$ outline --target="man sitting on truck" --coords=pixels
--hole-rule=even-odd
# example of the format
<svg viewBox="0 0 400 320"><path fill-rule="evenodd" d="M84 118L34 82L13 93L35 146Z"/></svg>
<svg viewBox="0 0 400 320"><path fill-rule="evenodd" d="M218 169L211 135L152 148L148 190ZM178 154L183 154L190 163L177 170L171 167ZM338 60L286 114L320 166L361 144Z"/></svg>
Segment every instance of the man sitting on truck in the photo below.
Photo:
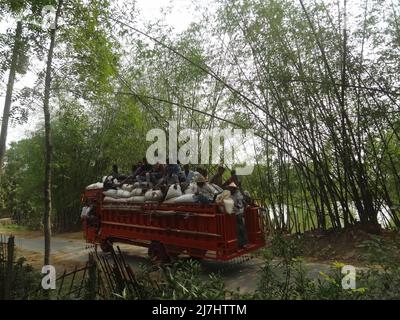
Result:
<svg viewBox="0 0 400 320"><path fill-rule="evenodd" d="M179 183L180 168L178 163L170 163L170 161L168 157L166 160L166 166L164 178L164 182L168 183L166 184L168 185L176 183Z"/></svg>
<svg viewBox="0 0 400 320"><path fill-rule="evenodd" d="M208 174L207 169L201 166L198 166L196 171L202 175L205 179L208 179Z"/></svg>
<svg viewBox="0 0 400 320"><path fill-rule="evenodd" d="M210 182L210 183L215 184L220 187L222 187L223 183L222 178L223 180L223 175L225 171L225 168L222 166L218 166L217 173L211 177Z"/></svg>
<svg viewBox="0 0 400 320"><path fill-rule="evenodd" d="M151 182L155 185L157 185L160 180L161 179L162 179L165 173L165 166L159 162L157 162L153 167L152 171L150 173L150 178Z"/></svg>
<svg viewBox="0 0 400 320"><path fill-rule="evenodd" d="M191 169L190 171L190 166L189 164L185 164L183 167L184 170L183 171L181 175L185 183L189 184L192 180L194 173Z"/></svg>
<svg viewBox="0 0 400 320"><path fill-rule="evenodd" d="M197 186L195 194L197 199L197 202L202 203L208 204L213 202L216 196L213 189L211 188L206 179L202 175L198 175L195 179L196 185Z"/></svg>
<svg viewBox="0 0 400 320"><path fill-rule="evenodd" d="M144 157L142 161L143 161L143 164L138 171L136 178L137 181L140 182L145 182L143 181L151 182L146 180L150 179L146 177L148 176L147 173L149 173L152 169L152 165L151 165L148 163L146 158Z"/></svg>
<svg viewBox="0 0 400 320"><path fill-rule="evenodd" d="M104 190L112 189L116 189L118 185L118 180L120 176L118 171L118 167L115 163L112 167L112 171L110 175L106 176L103 182L103 186Z"/></svg>
<svg viewBox="0 0 400 320"><path fill-rule="evenodd" d="M132 178L135 179L138 174L139 173L140 173L141 168L143 164L142 160L141 162L140 160L136 165L132 165Z"/></svg>

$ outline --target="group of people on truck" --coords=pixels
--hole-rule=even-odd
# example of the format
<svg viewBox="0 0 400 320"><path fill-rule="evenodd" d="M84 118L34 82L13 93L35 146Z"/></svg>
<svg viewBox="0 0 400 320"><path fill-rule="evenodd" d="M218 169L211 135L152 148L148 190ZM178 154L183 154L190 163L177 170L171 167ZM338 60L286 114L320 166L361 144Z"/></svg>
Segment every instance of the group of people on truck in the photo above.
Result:
<svg viewBox="0 0 400 320"><path fill-rule="evenodd" d="M195 169L197 170L191 170L190 165L186 164L181 168L180 163L170 163L168 158L165 165L158 162L154 165L149 164L146 158L144 158L139 163L133 166L131 175L120 174L117 165L113 165L113 169L107 180L105 181L106 185L105 188L113 186L111 185L139 182L144 182L151 183L156 188L163 189L172 184L180 184L183 190L188 187L191 182L196 182L205 196L210 191L208 185L208 184L212 184L227 190L229 185L233 186L234 185L243 193L240 180L236 174L235 170L232 170L229 178L223 182L223 176L225 172L225 168L222 166L218 166L217 172L208 179L208 173L206 169L200 166Z"/></svg>
<svg viewBox="0 0 400 320"><path fill-rule="evenodd" d="M193 171L188 163L181 167L180 163L170 163L169 159L166 160L166 164L157 163L154 165L149 164L145 157L141 161L132 167L132 171L130 175L124 175L119 173L117 165L114 165L112 172L104 182L104 189L106 190L127 184L140 183L146 183L152 186L152 189L156 189L161 190L165 195L170 185L179 185L183 192L190 187L190 192L196 196L196 202L204 204L213 203L216 199L224 190L228 190L233 201L234 209L237 218L238 228L238 240L240 248L244 246L248 243L244 222L244 210L247 204L251 204L251 199L248 191L243 191L240 180L233 169L228 179L224 181L223 176L226 170L223 166L219 165L214 175L209 178L208 172L204 167L199 166Z"/></svg>

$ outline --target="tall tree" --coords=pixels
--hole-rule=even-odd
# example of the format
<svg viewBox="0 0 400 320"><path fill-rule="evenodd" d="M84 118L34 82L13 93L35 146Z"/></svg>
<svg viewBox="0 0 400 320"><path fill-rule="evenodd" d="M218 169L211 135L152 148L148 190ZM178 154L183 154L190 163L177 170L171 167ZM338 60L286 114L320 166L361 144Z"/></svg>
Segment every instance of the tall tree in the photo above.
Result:
<svg viewBox="0 0 400 320"><path fill-rule="evenodd" d="M7 57L1 62L1 69L5 70L9 70L6 95L4 106L0 138L0 168L2 168L6 148L8 127L11 115L15 120L15 111L19 108L16 106L12 106L12 102L17 99L19 94L14 92L14 85L17 74L24 74L27 70L30 45L40 43L40 39L41 35L37 32L37 25L41 18L41 13L44 6L52 4L55 0L22 0L18 1L12 0L0 0L0 17L6 17L12 21L16 21L16 28L11 47L11 54L7 51L2 53ZM21 113L25 119L27 114L25 108L20 108ZM7 58L10 55L11 59Z"/></svg>
<svg viewBox="0 0 400 320"><path fill-rule="evenodd" d="M50 44L47 57L45 85L43 106L45 133L45 148L46 152L45 165L44 203L45 202L43 219L45 244L44 261L45 266L50 264L51 236L51 179L52 151L51 134L50 111L49 105L51 89L51 85L52 63L56 37L56 33L58 26L58 22L63 4L63 0L59 0L56 12L54 24L51 28L50 35Z"/></svg>
<svg viewBox="0 0 400 320"><path fill-rule="evenodd" d="M12 98L17 67L19 56L21 54L20 49L21 45L22 29L22 22L18 21L15 33L14 40L14 44L12 52L12 57L11 61L6 94L3 112L2 124L1 128L0 139L0 175L3 165L3 161L6 148L6 143L8 127Z"/></svg>

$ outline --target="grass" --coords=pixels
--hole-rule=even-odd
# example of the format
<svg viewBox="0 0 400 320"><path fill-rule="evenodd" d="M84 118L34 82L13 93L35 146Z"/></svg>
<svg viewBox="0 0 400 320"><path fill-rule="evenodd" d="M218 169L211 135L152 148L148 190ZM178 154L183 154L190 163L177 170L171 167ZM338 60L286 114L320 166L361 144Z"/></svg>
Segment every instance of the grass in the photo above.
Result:
<svg viewBox="0 0 400 320"><path fill-rule="evenodd" d="M29 229L28 227L15 224L6 224L4 225L0 225L0 233L5 232L22 232L29 231Z"/></svg>

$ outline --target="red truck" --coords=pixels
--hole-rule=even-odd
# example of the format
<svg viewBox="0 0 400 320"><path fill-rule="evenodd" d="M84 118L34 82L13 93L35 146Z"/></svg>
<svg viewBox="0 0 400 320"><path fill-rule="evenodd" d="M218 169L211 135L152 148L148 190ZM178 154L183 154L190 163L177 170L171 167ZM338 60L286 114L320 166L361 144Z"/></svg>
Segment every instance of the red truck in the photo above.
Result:
<svg viewBox="0 0 400 320"><path fill-rule="evenodd" d="M166 261L181 254L185 254L195 258L219 260L223 261L232 259L256 250L264 246L265 242L259 208L255 206L249 206L245 209L244 214L248 243L244 248L239 248L237 234L237 223L235 214L229 214L225 212L224 207L217 204L200 204L196 203L184 204L145 203L138 204L113 202L104 202L103 189L87 190L82 197L81 202L83 206L92 207L89 215L84 218L84 230L87 242L99 245L104 252L110 251L113 242L127 243L148 248L148 254L153 260Z"/></svg>

